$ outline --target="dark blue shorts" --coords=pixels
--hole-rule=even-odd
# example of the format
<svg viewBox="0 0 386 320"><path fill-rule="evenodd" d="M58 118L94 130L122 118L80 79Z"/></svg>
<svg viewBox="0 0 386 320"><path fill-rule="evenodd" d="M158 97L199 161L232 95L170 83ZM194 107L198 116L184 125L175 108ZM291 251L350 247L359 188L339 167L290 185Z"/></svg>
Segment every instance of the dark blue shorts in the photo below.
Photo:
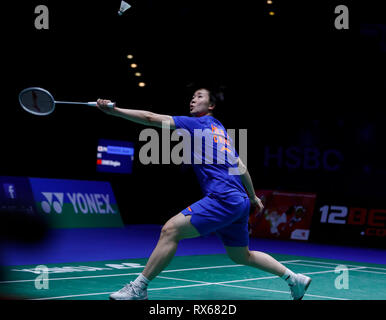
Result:
<svg viewBox="0 0 386 320"><path fill-rule="evenodd" d="M205 197L189 206L180 212L185 215L191 215L191 223L198 231L203 236L215 231L225 246L243 247L248 246L249 242L248 221L249 217L250 201L248 197L244 197L240 195L234 195L230 196L225 199L221 199L213 195L209 195Z"/></svg>

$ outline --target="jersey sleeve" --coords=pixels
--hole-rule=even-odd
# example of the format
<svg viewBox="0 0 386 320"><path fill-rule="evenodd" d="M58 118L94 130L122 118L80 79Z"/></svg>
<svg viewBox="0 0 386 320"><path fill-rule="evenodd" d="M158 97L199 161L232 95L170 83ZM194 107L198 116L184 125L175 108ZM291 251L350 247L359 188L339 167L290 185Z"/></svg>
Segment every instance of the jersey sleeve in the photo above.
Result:
<svg viewBox="0 0 386 320"><path fill-rule="evenodd" d="M173 118L175 125L176 129L184 129L188 131L189 131L190 135L194 133L194 129L196 129L200 128L197 118L186 116L174 116L171 118Z"/></svg>

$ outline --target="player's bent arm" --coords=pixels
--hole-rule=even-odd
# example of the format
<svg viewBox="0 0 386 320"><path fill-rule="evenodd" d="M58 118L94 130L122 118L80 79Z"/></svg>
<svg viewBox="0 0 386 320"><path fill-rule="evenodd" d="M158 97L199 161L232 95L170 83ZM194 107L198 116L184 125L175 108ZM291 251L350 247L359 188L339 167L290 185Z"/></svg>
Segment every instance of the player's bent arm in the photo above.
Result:
<svg viewBox="0 0 386 320"><path fill-rule="evenodd" d="M250 199L254 199L255 197L255 193L253 183L247 168L241 160L239 156L238 161L238 162L237 162L241 180L247 192Z"/></svg>
<svg viewBox="0 0 386 320"><path fill-rule="evenodd" d="M250 202L251 200L251 205L256 206L257 206L258 210L258 212L261 212L264 208L264 206L260 199L256 196L255 192L255 188L253 186L252 180L247 168L244 164L239 157L237 161L238 168L241 174L240 173L240 178L248 194Z"/></svg>
<svg viewBox="0 0 386 320"><path fill-rule="evenodd" d="M240 177L243 184L248 194L252 206L257 206L258 210L258 212L261 212L264 208L264 206L259 198L256 196L251 177L246 167L242 162L240 158L238 158L238 167L240 174L241 172Z"/></svg>

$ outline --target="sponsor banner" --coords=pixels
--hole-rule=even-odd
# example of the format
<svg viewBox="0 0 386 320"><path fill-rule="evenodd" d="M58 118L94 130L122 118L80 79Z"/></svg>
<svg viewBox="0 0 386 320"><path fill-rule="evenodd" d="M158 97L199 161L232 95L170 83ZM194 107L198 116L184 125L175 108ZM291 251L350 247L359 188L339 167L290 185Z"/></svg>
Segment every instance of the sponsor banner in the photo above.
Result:
<svg viewBox="0 0 386 320"><path fill-rule="evenodd" d="M0 176L0 211L5 212L17 212L23 214L36 214L35 206L33 197L32 192L29 181L27 177L18 177Z"/></svg>
<svg viewBox="0 0 386 320"><path fill-rule="evenodd" d="M386 227L386 208L381 206L371 205L360 205L359 199L354 205L342 204L343 201L336 201L323 199L319 199L315 211L313 222L312 236L311 240L316 241L321 241L338 242L344 244L378 246L385 247Z"/></svg>
<svg viewBox="0 0 386 320"><path fill-rule="evenodd" d="M123 225L118 206L109 182L94 181L74 180L44 179L40 178L29 178L32 189L36 207L38 213L47 217L53 228L76 228L99 227L122 227Z"/></svg>
<svg viewBox="0 0 386 320"><path fill-rule="evenodd" d="M264 210L260 213L254 213L250 215L249 222L249 228L250 236L257 237L280 239L286 239L301 240L305 241L309 239L311 223L316 199L316 194L310 193L287 192L268 190L256 190L256 194L262 201L264 205Z"/></svg>

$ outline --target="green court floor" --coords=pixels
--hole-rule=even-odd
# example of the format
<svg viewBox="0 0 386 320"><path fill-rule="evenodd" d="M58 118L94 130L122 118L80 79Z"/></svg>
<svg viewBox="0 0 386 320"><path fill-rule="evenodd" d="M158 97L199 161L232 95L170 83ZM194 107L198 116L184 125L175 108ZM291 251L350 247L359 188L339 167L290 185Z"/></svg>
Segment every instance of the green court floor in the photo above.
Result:
<svg viewBox="0 0 386 320"><path fill-rule="evenodd" d="M235 264L225 255L176 256L169 266L155 279L150 284L148 294L150 300L290 300L291 298L287 284L280 278L254 268ZM58 264L51 264L41 267L36 265L20 266L7 266L5 272L5 278L0 283L0 294L8 296L30 299L105 300L109 299L109 294L119 289L125 284L135 279L144 267L147 259L123 260ZM309 275L313 280L303 300L386 300L386 265L380 265L274 254L271 255L295 272Z"/></svg>

